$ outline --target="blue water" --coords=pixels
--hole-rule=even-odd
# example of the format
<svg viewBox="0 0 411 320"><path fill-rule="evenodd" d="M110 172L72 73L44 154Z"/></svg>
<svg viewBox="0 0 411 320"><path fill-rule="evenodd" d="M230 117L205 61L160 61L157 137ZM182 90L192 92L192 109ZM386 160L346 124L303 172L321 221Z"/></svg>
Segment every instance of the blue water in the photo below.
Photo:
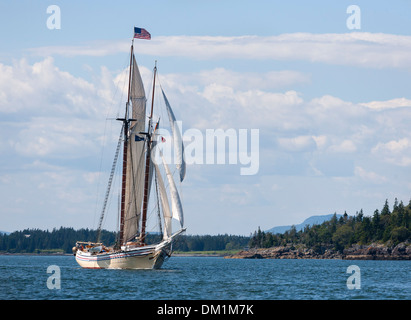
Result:
<svg viewBox="0 0 411 320"><path fill-rule="evenodd" d="M411 261L358 261L336 260L245 260L208 257L171 257L160 270L91 270L79 268L73 256L12 256L0 256L0 299L33 299L37 300L52 299L67 299L100 300L104 299L125 300L131 299L166 300L271 300L279 299L292 300L311 300L390 299L411 300ZM346 271L351 264L359 267L360 289L347 289L347 279L352 275ZM60 273L60 288L50 289L47 284L49 277L58 276L55 271L47 273L48 266L58 266ZM58 282L49 280L49 287L57 286Z"/></svg>

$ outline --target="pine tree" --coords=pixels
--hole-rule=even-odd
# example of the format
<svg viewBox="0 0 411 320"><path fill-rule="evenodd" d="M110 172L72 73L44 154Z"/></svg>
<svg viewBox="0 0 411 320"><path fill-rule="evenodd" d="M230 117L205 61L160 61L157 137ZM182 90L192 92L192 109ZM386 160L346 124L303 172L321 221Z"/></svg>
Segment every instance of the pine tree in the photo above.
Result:
<svg viewBox="0 0 411 320"><path fill-rule="evenodd" d="M375 240L381 239L382 235L381 220L380 215L378 210L377 208L374 212L373 218L372 221L374 236Z"/></svg>
<svg viewBox="0 0 411 320"><path fill-rule="evenodd" d="M383 216L391 214L390 213L389 205L388 203L388 199L386 199L384 206L381 212L382 217Z"/></svg>

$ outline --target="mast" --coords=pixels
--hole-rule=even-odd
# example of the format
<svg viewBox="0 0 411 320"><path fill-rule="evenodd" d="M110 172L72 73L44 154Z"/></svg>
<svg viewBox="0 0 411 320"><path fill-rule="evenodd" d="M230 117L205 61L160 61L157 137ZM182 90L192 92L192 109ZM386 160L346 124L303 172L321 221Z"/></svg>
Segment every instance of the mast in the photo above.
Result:
<svg viewBox="0 0 411 320"><path fill-rule="evenodd" d="M148 205L149 183L150 164L151 158L151 135L150 131L153 114L154 98L155 84L157 68L155 63L154 71L153 88L152 93L151 110L148 127L147 138L146 162L145 167L144 191L143 202L142 223L141 236L141 241L144 245L146 234L146 225Z"/></svg>
<svg viewBox="0 0 411 320"><path fill-rule="evenodd" d="M128 112L130 100L131 84L132 58L133 60L133 43L131 46L129 76L128 99L126 104L125 117L123 118L118 118L115 120L123 121L124 128L123 157L122 181L121 196L120 222L119 243L118 245L121 246L124 240L124 227L125 205L126 186L127 166L128 141L129 128L129 124L133 119L128 119Z"/></svg>

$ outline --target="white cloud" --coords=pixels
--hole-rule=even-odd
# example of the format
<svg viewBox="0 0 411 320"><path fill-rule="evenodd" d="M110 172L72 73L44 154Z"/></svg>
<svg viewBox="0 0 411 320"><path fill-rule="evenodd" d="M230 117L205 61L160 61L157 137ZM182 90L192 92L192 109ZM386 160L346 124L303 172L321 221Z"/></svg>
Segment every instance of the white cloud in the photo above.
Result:
<svg viewBox="0 0 411 320"><path fill-rule="evenodd" d="M100 148L99 138L103 133L96 130L103 130L102 124L85 119L78 118L73 117L68 119L60 117L35 117L28 122L20 124L18 134L10 135L9 139L9 143L15 150L19 154L26 157L40 157L63 158L67 159L76 158L80 158L98 152Z"/></svg>
<svg viewBox="0 0 411 320"><path fill-rule="evenodd" d="M320 150L324 149L324 148L327 144L328 139L327 136L323 135L318 135L320 136L312 136L316 144L318 149Z"/></svg>
<svg viewBox="0 0 411 320"><path fill-rule="evenodd" d="M91 44L72 46L68 45L64 46L47 46L28 49L28 51L35 55L49 57L47 56L60 55L69 57L80 56L105 56L120 53L125 53L130 51L130 45L129 41L125 40L119 40L115 41L96 41Z"/></svg>
<svg viewBox="0 0 411 320"><path fill-rule="evenodd" d="M360 103L360 105L376 110L391 109L403 107L411 107L411 100L403 97L402 98L398 98L385 101L374 101L366 103Z"/></svg>
<svg viewBox="0 0 411 320"><path fill-rule="evenodd" d="M296 136L298 137L286 138L279 138L278 140L279 146L286 150L291 151L303 152L308 151L312 151L315 147L316 149L317 145L316 142L312 136Z"/></svg>
<svg viewBox="0 0 411 320"><path fill-rule="evenodd" d="M10 147L21 156L27 157L78 158L99 150L101 144L104 127L104 119L107 115L107 110L113 107L113 91L114 85L112 77L106 68L101 68L101 74L96 83L86 81L56 67L52 58L47 58L31 65L24 59L15 62L11 65L0 64L0 92L2 92L0 103L0 113L8 116L9 121L4 121L1 128L2 140L0 151L10 153Z"/></svg>
<svg viewBox="0 0 411 320"><path fill-rule="evenodd" d="M379 158L383 159L387 162L399 166L406 167L411 166L411 138L403 138L398 140L392 140L386 143L380 142L376 146L372 148L372 153Z"/></svg>
<svg viewBox="0 0 411 320"><path fill-rule="evenodd" d="M295 197L302 197L315 206L316 194L326 192L329 197L346 192L341 207L351 198L352 188L389 183L390 179L381 175L387 162L401 168L411 165L411 139L408 133L411 120L406 108L376 107L378 101L357 104L331 95L305 99L303 94L289 88L283 88L274 78L281 78L291 86L310 80L305 74L288 71L268 71L261 74L250 72L235 72L221 67L188 74L161 74L161 82L178 119L183 121L183 132L191 127L199 129L260 128L261 155L259 175L250 183L233 179L231 175L199 176L206 181L194 181L192 173L187 176L193 190L188 193L196 200L192 208L203 202L205 193L210 204L214 201L233 207L237 204L253 205L261 200L264 204L259 208L266 210L268 219L274 205L285 210L291 194ZM115 86L123 90L127 70L114 75L106 68L101 68L101 77L88 81L57 68L51 57L30 65L23 59L10 65L0 64L0 113L5 117L0 128L0 152L9 166L18 159L12 171L0 175L2 191L12 190L17 194L30 193L29 199L36 199L33 210L42 211L48 200L52 209L57 210L60 201L72 206L73 214L79 216L95 204L94 185L100 178L99 170L94 170L99 160L106 116L109 109L111 117L116 110L110 108L119 104L113 98ZM9 211L23 208L22 197L16 196L6 204ZM149 83L151 71L141 66L142 78ZM393 106L407 105L407 101L400 98L390 100ZM23 170L29 187L22 188L22 177L18 170ZM367 162L377 163L383 167L368 169ZM89 157L95 157L94 167L87 163ZM241 208L244 222L248 219L246 210ZM59 199L50 201L41 193ZM118 131L113 129L113 139L118 138ZM270 78L274 83L264 85ZM211 167L206 173L215 172ZM16 109L11 112L10 108L15 105ZM310 193L306 193L308 182ZM260 178L270 176L268 180Z"/></svg>
<svg viewBox="0 0 411 320"><path fill-rule="evenodd" d="M356 166L354 171L355 175L359 177L364 180L377 184L379 184L387 181L387 178L376 173L375 172L367 171L363 168L359 166Z"/></svg>
<svg viewBox="0 0 411 320"><path fill-rule="evenodd" d="M410 140L406 138L402 138L402 139L395 141L395 140L387 142L388 143L379 143L378 145L374 147L372 151L376 153L381 152L398 153L402 152L411 147L411 142Z"/></svg>
<svg viewBox="0 0 411 320"><path fill-rule="evenodd" d="M222 86L227 86L239 90L246 91L252 89L264 90L284 87L301 83L309 83L309 76L300 72L289 70L261 72L237 72L225 69L226 68L215 68L217 69L203 71L199 73L193 74L185 79L180 76L179 81L188 83L195 81L203 85L216 84Z"/></svg>
<svg viewBox="0 0 411 320"><path fill-rule="evenodd" d="M101 82L97 86L81 78L77 78L67 72L59 70L54 64L53 58L48 57L43 60L35 63L31 65L24 59L14 62L12 66L0 64L0 87L2 93L0 97L0 112L7 113L22 113L21 116L44 114L72 115L75 114L82 117L98 115L105 108L107 108L108 98L107 91L112 89L107 87L106 78L109 76L106 69L102 70Z"/></svg>
<svg viewBox="0 0 411 320"><path fill-rule="evenodd" d="M176 56L195 59L250 59L279 60L300 60L340 65L360 66L374 68L395 67L393 68L411 67L411 58L409 54L411 47L411 36L362 32L352 32L343 34L332 33L328 34L299 33L285 34L274 36L239 36L235 37L219 36L165 36L153 37L151 41L139 41L139 53L158 56ZM128 51L129 41L125 40L101 41L81 46L61 46L33 48L29 50L34 54L44 56L55 55L74 56L78 55L101 56Z"/></svg>
<svg viewBox="0 0 411 320"><path fill-rule="evenodd" d="M334 145L330 146L329 149L330 151L340 153L352 153L356 151L357 149L357 148L353 142L354 141L349 140L345 139L347 140L343 140L341 143Z"/></svg>
<svg viewBox="0 0 411 320"><path fill-rule="evenodd" d="M242 73L220 68L189 74L166 74L161 77L162 83L175 110L177 116L192 127L202 130L209 128L259 128L283 133L277 137L272 137L272 141L277 140L279 146L285 150L297 152L311 151L352 153L365 148L371 149L370 143L374 143L373 153L380 148L385 151L405 143L404 141L385 143L380 142L387 139L387 133L395 135L407 128L398 124L405 122L394 113L380 113L385 111L396 110L377 107L378 101L356 104L330 95L326 95L306 101L300 93L293 90L281 92L275 89L278 84L268 85L263 89L257 88L266 80L277 77L289 79L290 83L308 80L303 74L286 71L274 71L261 74L260 80L257 73ZM5 132L5 126L17 126L13 135L5 133L0 145L3 152L10 145L20 154L28 157L45 156L70 157L70 154L83 154L93 149L93 145L103 140L101 134L103 121L109 108L119 103L113 101L113 93L115 86L124 87L126 70L117 75L113 75L103 66L101 73L102 77L91 82L72 76L70 73L57 69L52 58L47 58L30 66L25 59L17 62L10 66L0 64L0 86L2 94L0 109L4 114L19 112L25 115L25 121L4 124L2 132ZM408 105L408 99L400 98L389 100L391 105ZM151 71L141 66L142 77L149 82ZM400 163L407 163L407 158L403 158Z"/></svg>

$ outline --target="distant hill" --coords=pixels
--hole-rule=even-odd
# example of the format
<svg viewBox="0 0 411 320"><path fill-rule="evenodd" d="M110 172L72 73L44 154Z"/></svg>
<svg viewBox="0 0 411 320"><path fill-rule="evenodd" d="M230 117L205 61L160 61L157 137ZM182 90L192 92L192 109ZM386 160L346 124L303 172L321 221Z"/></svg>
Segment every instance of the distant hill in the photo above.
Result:
<svg viewBox="0 0 411 320"><path fill-rule="evenodd" d="M0 234L4 234L9 235L10 233L11 232L1 231L0 229Z"/></svg>
<svg viewBox="0 0 411 320"><path fill-rule="evenodd" d="M311 226L315 224L320 224L331 219L332 218L334 214L327 214L329 215L324 215L312 216L308 218L301 223L296 225L294 225L297 231L303 230L306 225L310 225ZM275 234L279 233L281 234L287 231L287 230L291 229L292 225L288 225L290 226L280 226L274 227L265 231ZM339 218L343 215L336 214L337 218Z"/></svg>

